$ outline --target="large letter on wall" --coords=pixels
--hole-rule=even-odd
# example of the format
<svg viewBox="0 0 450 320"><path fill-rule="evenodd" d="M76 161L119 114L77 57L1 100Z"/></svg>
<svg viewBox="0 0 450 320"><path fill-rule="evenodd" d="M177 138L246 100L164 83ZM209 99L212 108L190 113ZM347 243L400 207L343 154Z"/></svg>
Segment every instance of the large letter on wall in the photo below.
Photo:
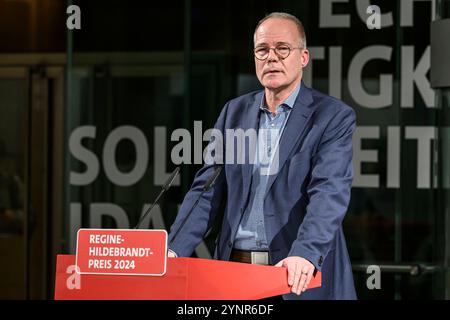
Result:
<svg viewBox="0 0 450 320"><path fill-rule="evenodd" d="M355 101L355 102L364 107L376 109L379 108L383 108L392 105L392 93L393 79L392 75L381 74L378 81L379 85L379 94L371 94L366 91L363 85L362 71L366 63L373 59L377 59L389 61L391 60L392 48L387 46L370 46L365 48L364 48L357 53L350 64L348 75L348 85L350 93Z"/></svg>
<svg viewBox="0 0 450 320"><path fill-rule="evenodd" d="M69 138L69 150L72 156L78 160L84 163L86 167L86 172L81 173L70 171L69 180L71 185L81 186L88 185L94 181L97 177L100 169L98 157L92 152L83 146L81 142L84 138L90 138L94 139L96 135L96 128L93 126L81 126L73 130Z"/></svg>
<svg viewBox="0 0 450 320"><path fill-rule="evenodd" d="M103 161L105 173L112 183L121 186L129 186L134 184L142 178L147 168L149 151L144 134L138 128L131 126L121 126L112 131L109 135L105 143L103 153ZM134 145L136 153L136 162L131 171L124 173L119 169L115 160L116 149L119 142L124 139L129 139Z"/></svg>
<svg viewBox="0 0 450 320"><path fill-rule="evenodd" d="M356 130L353 137L353 143L354 155L353 160L354 174L353 187L370 187L379 188L379 175L375 174L362 174L361 166L363 162L378 162L378 150L363 150L362 147L362 143L361 143L363 139L378 139L380 135L380 131L379 127L375 126L359 126Z"/></svg>

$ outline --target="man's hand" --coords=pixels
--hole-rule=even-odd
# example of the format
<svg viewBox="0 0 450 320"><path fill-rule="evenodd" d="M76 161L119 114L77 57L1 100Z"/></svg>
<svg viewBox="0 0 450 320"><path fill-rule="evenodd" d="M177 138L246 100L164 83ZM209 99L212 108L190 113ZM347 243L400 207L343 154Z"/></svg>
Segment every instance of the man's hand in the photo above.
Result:
<svg viewBox="0 0 450 320"><path fill-rule="evenodd" d="M306 290L312 278L315 268L313 264L307 260L301 257L297 256L292 256L284 259L278 262L275 266L280 267L286 267L288 270L288 283L291 288L292 293L299 295Z"/></svg>
<svg viewBox="0 0 450 320"><path fill-rule="evenodd" d="M177 257L177 256L174 251L173 251L170 249L169 248L167 255L168 258L173 258Z"/></svg>

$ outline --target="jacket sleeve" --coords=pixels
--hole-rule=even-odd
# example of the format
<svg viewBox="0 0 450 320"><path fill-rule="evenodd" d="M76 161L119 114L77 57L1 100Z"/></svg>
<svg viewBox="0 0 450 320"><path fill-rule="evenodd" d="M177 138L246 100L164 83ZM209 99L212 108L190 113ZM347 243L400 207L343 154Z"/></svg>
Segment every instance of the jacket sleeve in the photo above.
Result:
<svg viewBox="0 0 450 320"><path fill-rule="evenodd" d="M197 205L178 233L174 240L173 237L187 216L191 208L199 197L206 182L212 175L218 165L221 165L220 161L222 157L218 156L217 152L224 152L223 140L211 138L209 143L208 148L212 148L216 151L216 156L206 164L197 172L190 189L185 196L177 216L171 227L169 235L169 248L179 256L190 256L198 245L203 239L204 235L213 222L222 201L223 196L226 192L226 185L225 170L222 170L213 187L203 193ZM225 122L228 106L228 102L223 109L214 127L215 131L223 134L225 126Z"/></svg>
<svg viewBox="0 0 450 320"><path fill-rule="evenodd" d="M352 138L355 128L356 118L353 109L345 105L340 107L326 127L320 143L312 159L311 178L307 188L309 202L304 219L289 253L289 256L301 256L314 264L317 269L321 270L322 263L330 250L335 236L342 223L348 207L353 176L352 159Z"/></svg>

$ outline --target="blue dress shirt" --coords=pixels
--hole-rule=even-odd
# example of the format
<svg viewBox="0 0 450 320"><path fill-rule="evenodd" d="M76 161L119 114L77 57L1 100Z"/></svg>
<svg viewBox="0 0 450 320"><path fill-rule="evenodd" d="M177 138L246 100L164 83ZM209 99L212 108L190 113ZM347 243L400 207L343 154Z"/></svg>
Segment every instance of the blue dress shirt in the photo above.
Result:
<svg viewBox="0 0 450 320"><path fill-rule="evenodd" d="M281 104L277 107L277 111L274 116L265 105L265 97L263 96L261 101L260 108L261 109L259 122L258 141L256 156L253 166L251 186L248 205L245 210L238 229L234 243L234 249L250 251L268 251L268 245L265 232L263 208L264 200L269 174L273 173L272 168L269 170L277 153L278 144L289 116L300 90L301 85L298 85L288 98Z"/></svg>

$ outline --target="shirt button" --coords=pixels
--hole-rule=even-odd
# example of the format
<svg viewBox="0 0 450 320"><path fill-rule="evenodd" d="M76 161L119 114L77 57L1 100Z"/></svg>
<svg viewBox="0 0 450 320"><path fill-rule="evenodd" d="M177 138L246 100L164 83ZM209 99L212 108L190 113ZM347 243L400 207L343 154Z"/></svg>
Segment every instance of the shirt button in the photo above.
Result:
<svg viewBox="0 0 450 320"><path fill-rule="evenodd" d="M271 126L273 127L274 125L272 122Z"/></svg>

